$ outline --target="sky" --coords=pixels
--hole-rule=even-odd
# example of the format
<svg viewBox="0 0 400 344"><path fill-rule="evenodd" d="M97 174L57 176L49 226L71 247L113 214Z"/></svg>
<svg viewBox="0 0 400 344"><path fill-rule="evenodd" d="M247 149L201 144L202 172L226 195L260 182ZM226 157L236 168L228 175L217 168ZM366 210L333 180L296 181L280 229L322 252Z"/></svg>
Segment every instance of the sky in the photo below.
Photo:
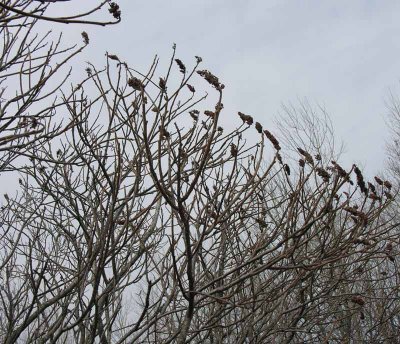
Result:
<svg viewBox="0 0 400 344"><path fill-rule="evenodd" d="M399 19L400 1L345 1L253 0L242 1L232 0L150 0L146 1L128 0L118 0L122 13L122 23L111 27L85 27L91 39L90 48L80 57L83 71L85 61L91 60L103 66L105 51L117 55L135 69L146 71L155 54L159 55L161 68L170 61L172 44L177 43L177 56L189 65L193 64L195 54L203 58L203 66L216 74L226 86L224 100L228 126L237 110L251 115L266 126L280 113L283 103L296 105L305 100L316 106L322 106L330 116L338 139L345 143L345 152L341 160L348 168L354 162L362 166L367 174L372 175L382 170L385 158L385 144L390 138L385 118L388 113L387 103L390 93L399 94L400 60ZM52 4L52 12L66 14L79 0ZM69 25L64 31L67 40L79 40L82 27ZM97 0L87 0L87 6L95 4Z"/></svg>

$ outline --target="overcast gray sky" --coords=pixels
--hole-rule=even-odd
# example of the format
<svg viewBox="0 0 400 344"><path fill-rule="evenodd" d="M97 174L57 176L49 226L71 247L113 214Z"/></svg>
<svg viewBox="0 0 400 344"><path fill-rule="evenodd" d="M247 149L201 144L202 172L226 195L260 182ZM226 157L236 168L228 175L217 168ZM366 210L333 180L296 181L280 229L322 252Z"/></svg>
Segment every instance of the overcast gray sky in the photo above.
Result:
<svg viewBox="0 0 400 344"><path fill-rule="evenodd" d="M252 115L266 126L279 111L282 103L297 103L299 99L307 98L311 103L322 105L331 116L337 136L346 143L346 153L342 160L348 166L353 161L366 167L368 175L382 169L385 140L388 136L384 121L387 110L385 105L390 89L399 93L398 83L400 74L400 23L398 19L400 1L351 1L249 0L245 1L227 0L178 0L174 1L160 0L119 0L123 19L121 25L105 28L86 28L91 37L91 47L86 52L83 60L94 60L103 65L105 50L117 55L136 69L145 71L156 53L163 63L167 63L171 55L172 42L178 45L178 57L188 64L194 61L193 56L198 55L203 57L205 67L218 76L226 84L225 105ZM63 11L80 0L52 5L55 10ZM68 37L77 36L82 28L68 26ZM91 3L97 0L87 0Z"/></svg>

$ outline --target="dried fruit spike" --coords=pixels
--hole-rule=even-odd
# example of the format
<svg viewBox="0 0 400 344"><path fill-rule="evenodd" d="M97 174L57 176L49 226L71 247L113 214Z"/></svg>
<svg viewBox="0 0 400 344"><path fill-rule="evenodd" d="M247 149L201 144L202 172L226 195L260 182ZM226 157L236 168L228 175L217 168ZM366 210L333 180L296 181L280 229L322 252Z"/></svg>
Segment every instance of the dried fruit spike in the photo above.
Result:
<svg viewBox="0 0 400 344"><path fill-rule="evenodd" d="M225 86L219 82L219 81L218 77L217 77L207 70L200 70L202 71L197 71L197 75L198 74L204 78L207 82L213 86L218 90L222 90Z"/></svg>
<svg viewBox="0 0 400 344"><path fill-rule="evenodd" d="M232 143L231 146L231 155L234 157L236 157L238 153L238 149L236 145Z"/></svg>
<svg viewBox="0 0 400 344"><path fill-rule="evenodd" d="M88 35L84 30L81 34L83 38L84 42L86 45L89 44L89 37Z"/></svg>
<svg viewBox="0 0 400 344"><path fill-rule="evenodd" d="M138 78L134 77L133 77L128 80L128 85L134 89L140 91L142 91L144 89L144 85L142 83Z"/></svg>
<svg viewBox="0 0 400 344"><path fill-rule="evenodd" d="M281 148L277 139L276 139L272 133L267 130L264 130L264 133L266 136L270 141L273 145L276 150L280 150Z"/></svg>
<svg viewBox="0 0 400 344"><path fill-rule="evenodd" d="M312 156L307 152L301 148L297 148L297 150L298 150L300 154L304 156L306 161L311 165L314 165L314 162Z"/></svg>
<svg viewBox="0 0 400 344"><path fill-rule="evenodd" d="M186 68L182 61L179 59L175 59L175 61L179 67L181 73L184 73L182 74L186 73Z"/></svg>
<svg viewBox="0 0 400 344"><path fill-rule="evenodd" d="M188 84L187 85L187 86L190 91L190 92L195 93L195 89L192 85Z"/></svg>
<svg viewBox="0 0 400 344"><path fill-rule="evenodd" d="M160 77L159 80L159 85L160 89L164 91L165 89L166 91L166 83L165 79L164 79Z"/></svg>

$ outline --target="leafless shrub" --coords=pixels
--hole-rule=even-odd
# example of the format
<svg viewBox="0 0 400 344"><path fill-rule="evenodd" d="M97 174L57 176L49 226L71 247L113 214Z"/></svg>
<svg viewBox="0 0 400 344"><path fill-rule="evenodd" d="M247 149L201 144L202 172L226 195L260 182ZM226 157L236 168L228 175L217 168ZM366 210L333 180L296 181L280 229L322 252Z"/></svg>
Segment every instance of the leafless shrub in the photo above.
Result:
<svg viewBox="0 0 400 344"><path fill-rule="evenodd" d="M40 108L44 103L39 91L26 100L32 99L46 119L57 109L68 114L69 123L48 133L46 124L39 136L26 135L31 141L22 148L29 161L18 168L20 193L16 196L6 195L0 214L0 340L5 343L63 342L68 343L263 343L367 341L373 343L394 340L398 327L397 272L398 236L388 210L393 201L385 195L391 187L383 182L366 184L360 170L355 171L358 184L351 184L352 167L347 170L331 159L334 154L321 141L314 146L306 140L299 144L297 133L288 131L290 140L279 141L267 128L254 146L246 143L246 136L264 130L261 121L252 128L254 118L239 112L238 129L229 131L222 128L224 86L217 76L206 70L199 70L201 58L197 57L193 67L176 58L174 51L167 74L159 77L156 59L145 74L135 71L117 57L108 54L106 67L101 69L89 63L86 78L49 107ZM215 96L215 104L205 109L203 87ZM21 116L13 121L31 129L32 119ZM300 159L300 166L291 164L289 150ZM18 138L7 141L7 152L12 152ZM178 73L180 82L175 88L171 81ZM359 188L368 186L374 197ZM272 157L267 157L272 145L275 149ZM16 135L11 123L6 129Z"/></svg>

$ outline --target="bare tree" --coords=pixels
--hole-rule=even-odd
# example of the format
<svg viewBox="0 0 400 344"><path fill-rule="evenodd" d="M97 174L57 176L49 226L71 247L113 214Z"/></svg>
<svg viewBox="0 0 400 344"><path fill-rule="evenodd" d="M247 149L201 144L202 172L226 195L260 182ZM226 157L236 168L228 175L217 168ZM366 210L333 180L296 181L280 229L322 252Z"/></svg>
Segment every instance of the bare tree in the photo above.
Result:
<svg viewBox="0 0 400 344"><path fill-rule="evenodd" d="M196 56L191 69L176 57L175 49L166 73L159 74L157 58L143 75L114 55L108 55L104 69L88 64L87 75L78 86L67 90L65 84L56 102L46 106L42 95L26 96L25 102L46 119L57 110L68 114L67 124L50 132L31 133L32 119L28 116L26 127L5 126L14 136L5 143L7 154L15 153L18 130L27 130L22 153L29 158L16 168L8 162L7 168L21 174L19 194L7 197L1 210L0 257L0 340L5 343L209 343L396 342L398 326L398 275L395 244L398 234L390 212L393 196L390 182L379 178L368 182L356 164L345 169L335 160L330 138L326 134L330 124L303 109L296 115L282 119L283 123L295 123L296 127L286 132L287 141L281 140L250 115L238 112L236 129L228 131L221 126L222 118L232 116L223 109L224 86L216 76L200 66L202 59ZM248 144L246 137L258 135L257 144ZM295 128L300 128L309 135L305 137Z"/></svg>

